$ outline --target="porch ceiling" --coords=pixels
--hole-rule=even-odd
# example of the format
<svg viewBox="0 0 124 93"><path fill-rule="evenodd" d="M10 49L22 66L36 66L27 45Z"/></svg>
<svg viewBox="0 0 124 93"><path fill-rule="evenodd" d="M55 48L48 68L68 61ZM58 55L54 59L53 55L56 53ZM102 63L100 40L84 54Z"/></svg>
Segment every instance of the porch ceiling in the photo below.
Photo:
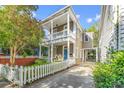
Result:
<svg viewBox="0 0 124 93"><path fill-rule="evenodd" d="M42 25L44 29L50 30L51 26L51 20L53 20L53 28L67 23L67 13L66 13L62 15L50 20ZM70 20L71 21L72 21L71 17Z"/></svg>

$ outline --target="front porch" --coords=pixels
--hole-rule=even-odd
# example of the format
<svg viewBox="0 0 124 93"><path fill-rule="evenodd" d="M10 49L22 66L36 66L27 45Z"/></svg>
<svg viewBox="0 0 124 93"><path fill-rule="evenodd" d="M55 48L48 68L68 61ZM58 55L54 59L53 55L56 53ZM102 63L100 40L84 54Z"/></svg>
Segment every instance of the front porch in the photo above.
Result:
<svg viewBox="0 0 124 93"><path fill-rule="evenodd" d="M45 32L45 36L42 42L42 45L46 45L48 46L54 44L66 42L70 41L74 43L75 43L76 39L76 35L77 25L75 22L74 18L73 17L75 16L70 15L69 12L64 12L66 13L63 13L57 16L52 16L51 18L47 19L42 22L42 26Z"/></svg>
<svg viewBox="0 0 124 93"><path fill-rule="evenodd" d="M48 55L48 61L51 62L60 62L65 61L70 59L74 59L75 57L75 44L72 42L67 43L69 42L63 42L61 43L57 43L46 46L48 50L47 53L48 51L47 55L48 53L47 57ZM45 57L41 56L43 55L42 52L43 54L41 47L43 45L40 45L39 58L43 59Z"/></svg>

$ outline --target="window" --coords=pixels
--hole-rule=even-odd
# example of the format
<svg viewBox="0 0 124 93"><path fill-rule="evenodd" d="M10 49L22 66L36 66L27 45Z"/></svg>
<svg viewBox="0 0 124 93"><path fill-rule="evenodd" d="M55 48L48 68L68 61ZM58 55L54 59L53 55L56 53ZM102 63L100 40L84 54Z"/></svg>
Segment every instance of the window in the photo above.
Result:
<svg viewBox="0 0 124 93"><path fill-rule="evenodd" d="M84 42L88 42L89 40L89 38L87 34L85 34L84 37Z"/></svg>

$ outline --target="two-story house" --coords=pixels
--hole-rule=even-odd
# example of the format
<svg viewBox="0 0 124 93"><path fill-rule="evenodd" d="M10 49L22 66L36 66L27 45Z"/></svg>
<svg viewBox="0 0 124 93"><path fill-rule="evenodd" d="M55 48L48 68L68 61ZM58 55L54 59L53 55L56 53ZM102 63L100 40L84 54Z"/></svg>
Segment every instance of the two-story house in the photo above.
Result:
<svg viewBox="0 0 124 93"><path fill-rule="evenodd" d="M97 51L97 48L94 48L92 42L92 33L84 32L84 31L81 26L71 6L67 6L62 9L51 15L42 21L42 26L45 32L46 33L45 38L40 46L39 56L41 59L41 46L47 46L48 48L48 60L51 62L53 62L56 57L57 56L61 56L63 61L66 60L71 60L76 61L77 65L78 64L82 62L87 60L84 59L87 57L85 57L87 53L85 53L86 51L93 50ZM96 58L94 59L97 59L97 55Z"/></svg>

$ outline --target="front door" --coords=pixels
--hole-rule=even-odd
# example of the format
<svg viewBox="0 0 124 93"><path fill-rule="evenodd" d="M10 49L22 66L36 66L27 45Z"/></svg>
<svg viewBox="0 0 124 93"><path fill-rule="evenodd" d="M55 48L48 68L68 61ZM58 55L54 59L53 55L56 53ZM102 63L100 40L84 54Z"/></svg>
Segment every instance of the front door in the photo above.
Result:
<svg viewBox="0 0 124 93"><path fill-rule="evenodd" d="M67 58L67 48L64 48L64 60L68 59Z"/></svg>

